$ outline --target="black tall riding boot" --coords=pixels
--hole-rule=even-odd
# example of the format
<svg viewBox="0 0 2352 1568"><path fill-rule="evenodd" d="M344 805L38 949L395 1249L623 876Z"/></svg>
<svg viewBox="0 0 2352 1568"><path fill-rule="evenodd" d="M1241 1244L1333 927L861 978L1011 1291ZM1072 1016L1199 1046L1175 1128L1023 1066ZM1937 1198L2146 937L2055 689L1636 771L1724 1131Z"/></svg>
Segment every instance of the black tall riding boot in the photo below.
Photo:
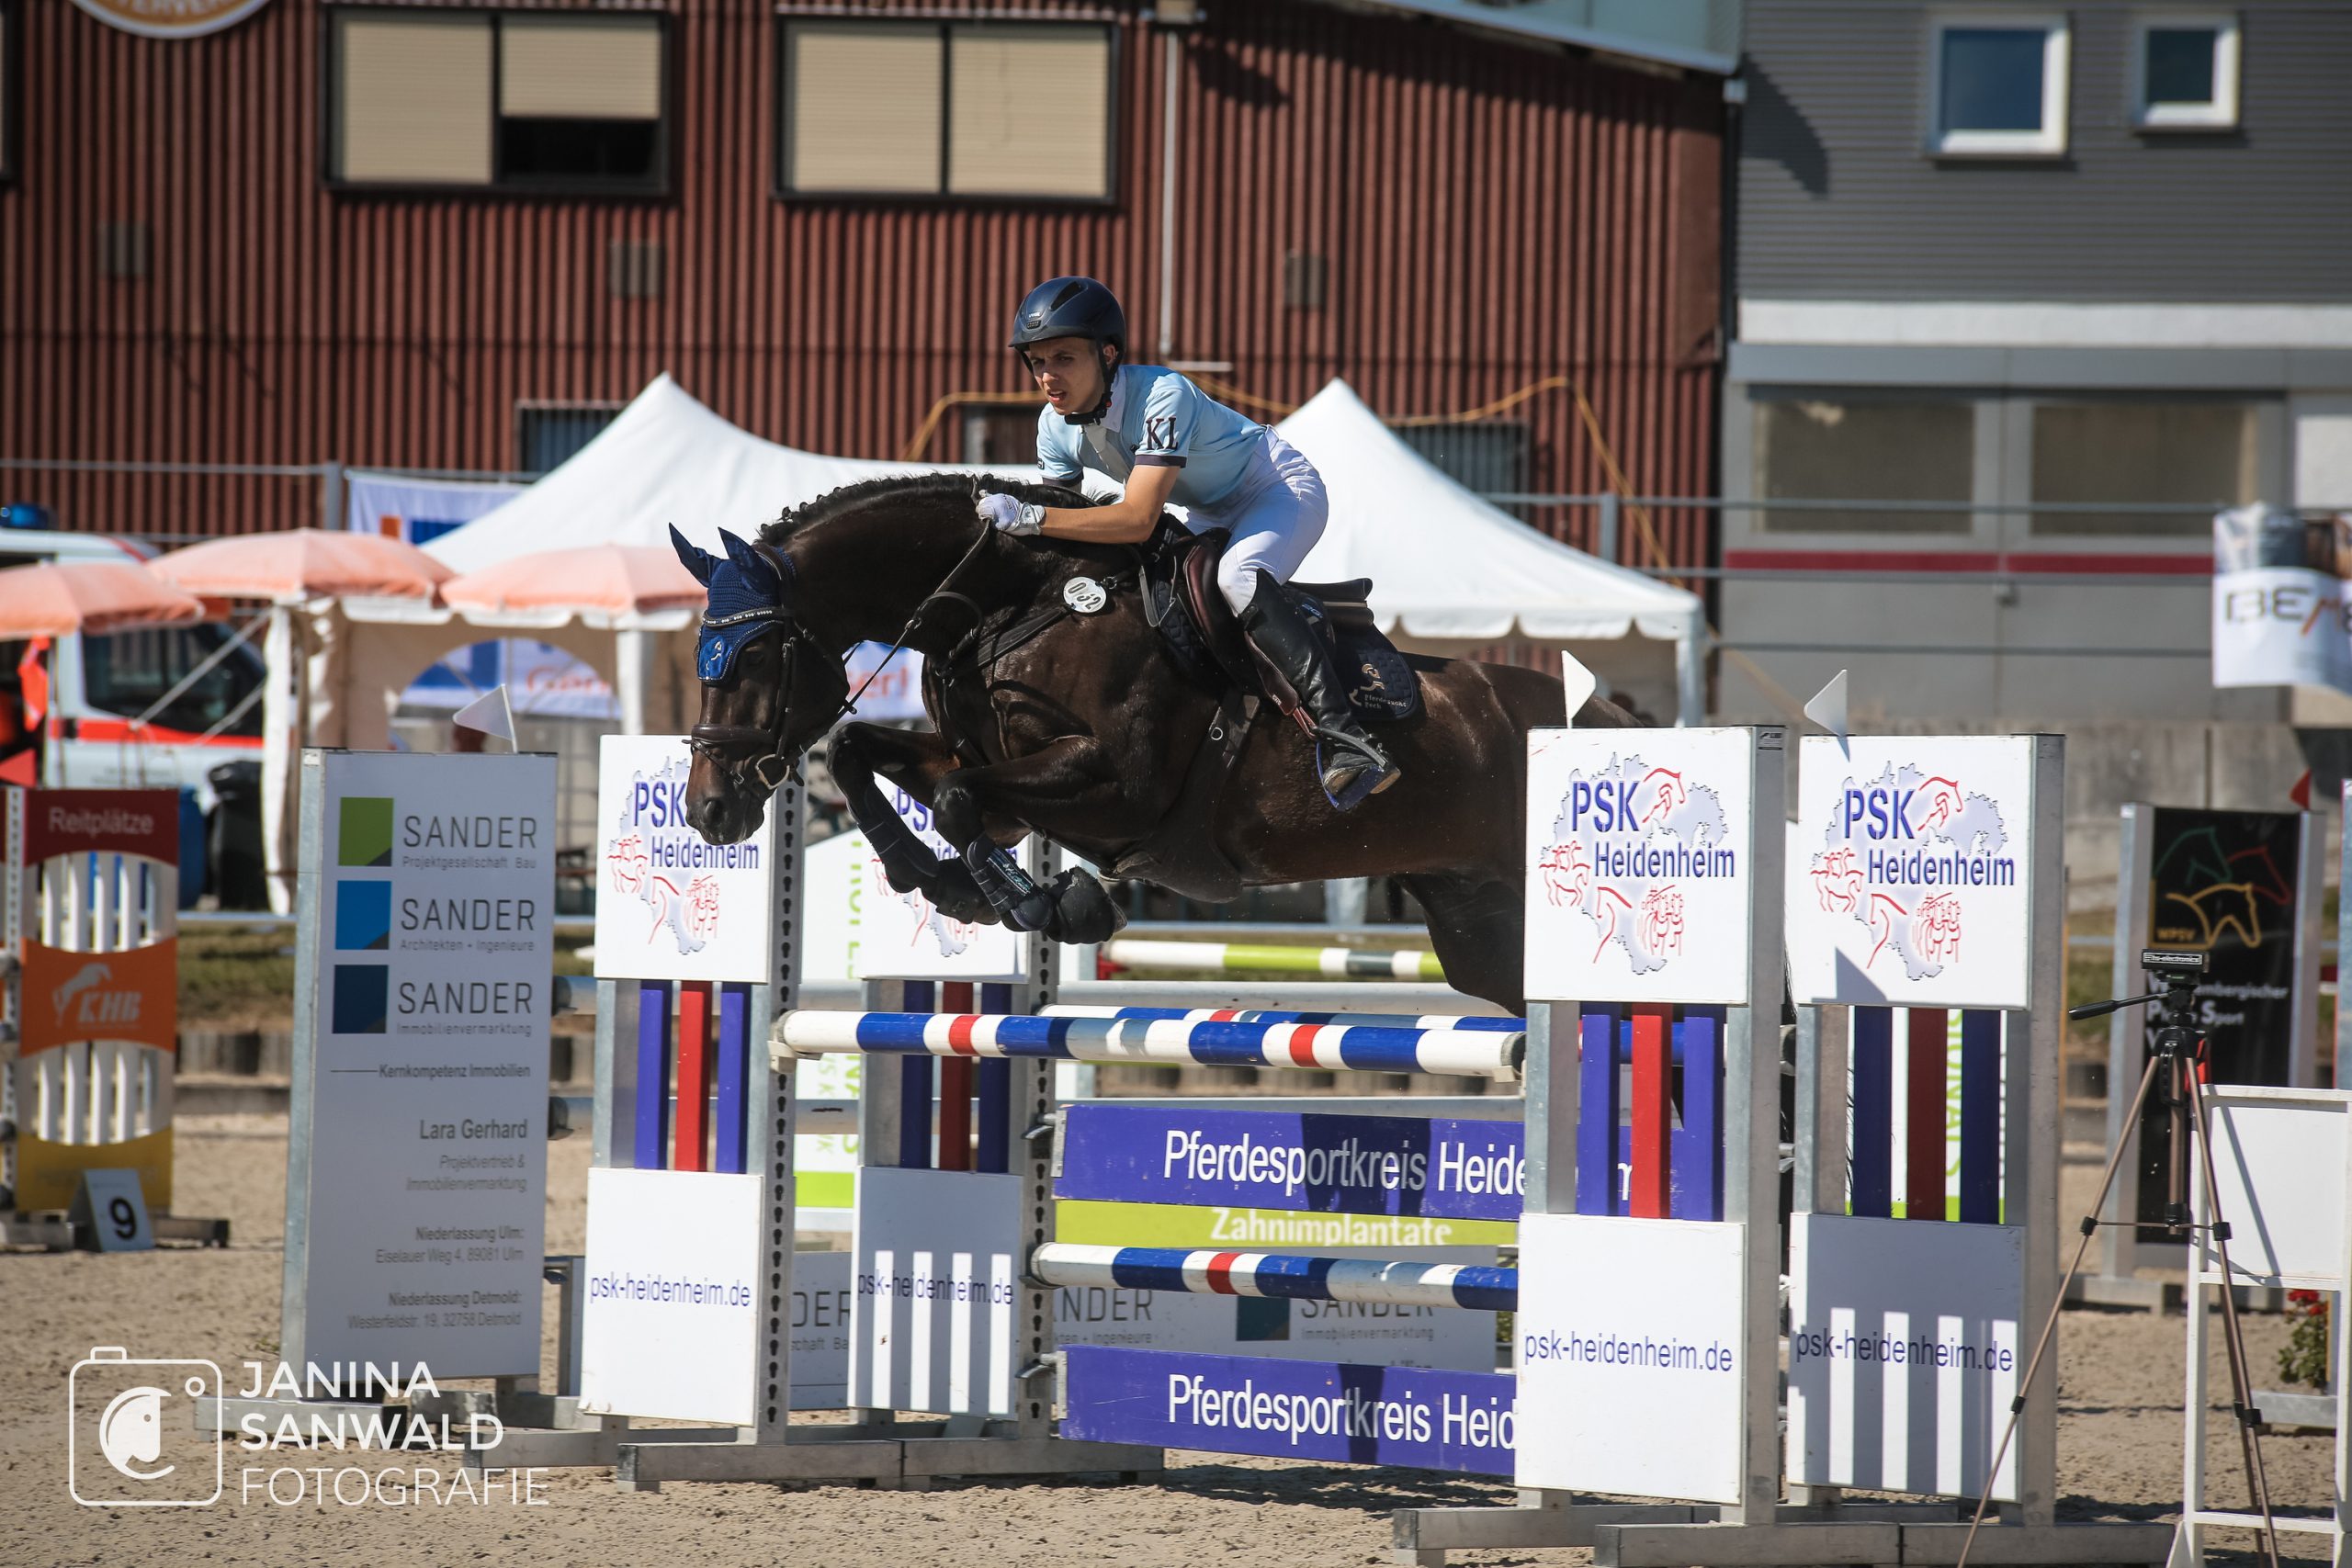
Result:
<svg viewBox="0 0 2352 1568"><path fill-rule="evenodd" d="M1344 810L1396 783L1400 772L1363 728L1341 689L1329 650L1286 593L1263 575L1239 619L1253 646L1287 679L1316 727L1321 743L1321 785L1335 804Z"/></svg>

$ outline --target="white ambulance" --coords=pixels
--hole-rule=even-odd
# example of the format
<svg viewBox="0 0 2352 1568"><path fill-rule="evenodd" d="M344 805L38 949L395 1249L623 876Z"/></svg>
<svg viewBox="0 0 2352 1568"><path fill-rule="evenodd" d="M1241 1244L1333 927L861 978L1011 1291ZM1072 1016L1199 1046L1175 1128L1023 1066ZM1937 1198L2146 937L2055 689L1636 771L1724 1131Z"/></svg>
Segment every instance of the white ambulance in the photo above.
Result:
<svg viewBox="0 0 2352 1568"><path fill-rule="evenodd" d="M0 640L0 768L13 777L31 766L40 783L53 786L191 788L208 818L219 803L212 771L238 761L260 761L264 672L258 635L234 648L241 626L209 622L90 636L73 634L55 639ZM37 563L150 558L153 552L131 542L96 535L0 527L0 569ZM38 761L5 766L40 745L38 716L28 712L28 675L36 706L46 676L48 741Z"/></svg>

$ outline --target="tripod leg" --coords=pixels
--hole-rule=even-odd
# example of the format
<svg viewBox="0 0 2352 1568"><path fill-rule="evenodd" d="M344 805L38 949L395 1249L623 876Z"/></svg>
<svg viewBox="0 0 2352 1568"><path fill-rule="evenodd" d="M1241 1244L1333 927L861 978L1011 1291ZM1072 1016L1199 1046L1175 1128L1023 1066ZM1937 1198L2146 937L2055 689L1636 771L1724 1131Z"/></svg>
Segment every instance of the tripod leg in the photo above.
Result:
<svg viewBox="0 0 2352 1568"><path fill-rule="evenodd" d="M1989 1468L1957 1561L1959 1568L1965 1568L1990 1500L1993 1478L1998 1474L2014 1438L2026 1404L2026 1391L2032 1386L2052 1341L2069 1287L2077 1277L2098 1227L2098 1221L2129 1145L2120 1141L2110 1155L2098 1192L2081 1224L2081 1239L2052 1303L2051 1312L2026 1367ZM2164 1059L2151 1055L2122 1125L2135 1126L2150 1095Z"/></svg>
<svg viewBox="0 0 2352 1568"><path fill-rule="evenodd" d="M2264 1520L2263 1547L2269 1568L2278 1568L2277 1537L2267 1483L2267 1474L2254 1425L2256 1413L2249 1367L2231 1279L2225 1218L2221 1212L2211 1148L2211 1130L2199 1077L2194 1069L2184 1071L2192 1120L2195 1147L2202 1178L2210 1233L2222 1272L2221 1301L2225 1348L2231 1373L2233 1410L2253 1500ZM2203 1332L2204 1325L2192 1325L2193 1332Z"/></svg>

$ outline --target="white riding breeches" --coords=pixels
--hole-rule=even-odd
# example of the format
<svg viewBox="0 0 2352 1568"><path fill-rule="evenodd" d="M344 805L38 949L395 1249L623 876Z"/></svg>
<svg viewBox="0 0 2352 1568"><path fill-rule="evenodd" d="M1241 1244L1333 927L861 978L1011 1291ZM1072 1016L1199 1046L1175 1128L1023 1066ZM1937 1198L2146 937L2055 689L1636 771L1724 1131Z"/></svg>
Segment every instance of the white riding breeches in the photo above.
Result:
<svg viewBox="0 0 2352 1568"><path fill-rule="evenodd" d="M1265 446L1232 494L1214 506L1194 506L1190 514L1195 532L1211 527L1227 527L1232 535L1216 569L1219 589L1237 615L1247 608L1261 571L1278 581L1289 581L1322 535L1329 516L1329 500L1315 465L1269 429Z"/></svg>

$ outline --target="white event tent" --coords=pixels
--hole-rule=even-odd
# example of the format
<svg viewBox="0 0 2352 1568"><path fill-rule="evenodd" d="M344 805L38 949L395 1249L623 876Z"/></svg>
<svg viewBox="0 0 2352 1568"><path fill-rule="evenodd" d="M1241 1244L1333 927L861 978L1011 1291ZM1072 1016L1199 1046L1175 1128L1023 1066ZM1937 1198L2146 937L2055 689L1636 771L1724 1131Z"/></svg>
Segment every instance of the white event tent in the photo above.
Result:
<svg viewBox="0 0 2352 1568"><path fill-rule="evenodd" d="M859 479L892 474L940 471L943 466L835 457L801 451L759 438L723 419L664 374L658 377L581 451L509 502L427 544L426 551L461 575L537 552L605 544L669 547L672 524L703 548L718 551L721 527L749 536L784 510ZM353 608L334 654L312 664L315 742L376 750L387 744L397 694L435 659L486 637L525 633L581 658L614 686L625 733L681 729L690 723L692 611L556 617L540 611L512 615L370 604Z"/></svg>
<svg viewBox="0 0 2352 1568"><path fill-rule="evenodd" d="M1674 644L1676 708L1682 723L1697 719L1703 614L1695 596L1558 544L1481 501L1408 447L1338 380L1277 427L1323 470L1332 499L1330 525L1300 574L1313 580L1374 579L1373 607L1385 627L1413 648L1446 652L1514 637L1566 647L1623 686L1638 674L1639 652L1613 649L1634 631ZM728 422L662 374L576 456L502 506L428 544L428 552L461 574L534 552L606 543L667 547L670 525L714 551L721 526L746 535L790 507L861 479L962 467L834 457L769 443ZM512 618L379 602L350 605L312 638L311 742L371 750L387 744L392 703L415 672L451 649L503 630L521 630L582 657L615 685L627 730L677 729L691 722L690 639L682 636L691 611L579 618L554 625L544 612Z"/></svg>
<svg viewBox="0 0 2352 1568"><path fill-rule="evenodd" d="M1702 718L1703 607L1694 594L1558 543L1482 500L1399 439L1343 380L1335 379L1277 426L1282 435L1316 463L1330 500L1330 523L1298 574L1310 581L1374 579L1371 604L1384 629L1409 647L1443 654L1514 638L1574 649L1580 660L1623 686L1637 680L1638 651L1613 648L1634 632L1674 645L1676 721L1693 725Z"/></svg>

